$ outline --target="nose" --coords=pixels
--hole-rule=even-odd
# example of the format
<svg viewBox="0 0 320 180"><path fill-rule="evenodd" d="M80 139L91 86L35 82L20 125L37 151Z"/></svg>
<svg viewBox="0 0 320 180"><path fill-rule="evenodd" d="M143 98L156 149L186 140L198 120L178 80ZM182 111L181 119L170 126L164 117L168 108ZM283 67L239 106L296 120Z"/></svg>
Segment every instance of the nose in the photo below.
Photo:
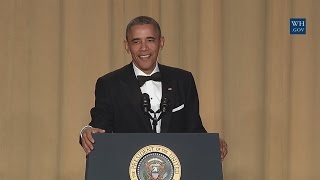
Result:
<svg viewBox="0 0 320 180"><path fill-rule="evenodd" d="M141 44L141 48L140 46L141 51L145 51L148 50L148 46L146 42L144 40Z"/></svg>

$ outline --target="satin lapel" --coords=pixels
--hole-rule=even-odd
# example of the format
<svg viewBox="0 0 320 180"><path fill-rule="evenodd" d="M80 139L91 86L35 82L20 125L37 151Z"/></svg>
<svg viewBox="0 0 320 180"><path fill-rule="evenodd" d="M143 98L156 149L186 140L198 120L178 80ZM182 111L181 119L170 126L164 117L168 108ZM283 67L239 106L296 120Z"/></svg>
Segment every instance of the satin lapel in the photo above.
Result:
<svg viewBox="0 0 320 180"><path fill-rule="evenodd" d="M152 128L150 122L143 113L141 105L141 99L142 95L139 84L135 76L134 71L132 65L132 63L130 63L124 70L123 76L121 84L124 89L124 90L126 93L130 103L132 104L132 108L136 111L143 125L144 125L148 132L152 132ZM128 121L130 120L129 118Z"/></svg>
<svg viewBox="0 0 320 180"><path fill-rule="evenodd" d="M175 104L174 99L175 101L174 94L174 93L176 89L176 85L175 83L170 76L167 71L167 69L159 64L159 68L161 73L162 79L162 98L166 97L167 98L169 99L169 110L163 117L161 121L161 133L165 133L168 132L168 128L171 120L172 114L172 106Z"/></svg>

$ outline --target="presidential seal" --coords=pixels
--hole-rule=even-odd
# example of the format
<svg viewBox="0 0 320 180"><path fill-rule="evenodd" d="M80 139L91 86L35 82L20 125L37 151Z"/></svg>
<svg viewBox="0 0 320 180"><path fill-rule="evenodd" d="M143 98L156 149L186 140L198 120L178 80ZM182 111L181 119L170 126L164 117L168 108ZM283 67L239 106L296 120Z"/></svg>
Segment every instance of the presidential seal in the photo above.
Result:
<svg viewBox="0 0 320 180"><path fill-rule="evenodd" d="M180 162L178 158L173 151L166 147L161 145L149 145L140 149L133 157L130 163L129 170L130 179L133 180L180 180L181 174L181 167Z"/></svg>

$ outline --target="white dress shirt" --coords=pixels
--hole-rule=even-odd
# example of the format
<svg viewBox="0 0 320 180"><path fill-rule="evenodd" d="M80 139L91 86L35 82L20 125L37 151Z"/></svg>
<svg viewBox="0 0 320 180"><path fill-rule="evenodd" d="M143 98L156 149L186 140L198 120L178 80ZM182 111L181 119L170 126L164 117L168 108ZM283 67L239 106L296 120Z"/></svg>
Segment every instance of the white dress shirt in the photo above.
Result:
<svg viewBox="0 0 320 180"><path fill-rule="evenodd" d="M150 99L150 101L151 109L155 112L160 108L160 104L162 96L162 84L161 82L149 80L150 81L146 81L145 84L140 87L142 93L146 93L149 95ZM138 68L137 68L135 64L133 62L133 68L136 76L141 75L146 76L150 76L155 73L160 71L159 70L158 63L157 63L155 68L151 74L146 74ZM156 132L159 133L160 133L161 129L161 120L159 120L156 127ZM150 119L151 127L153 127L152 124L152 119ZM152 113L149 114L153 117L155 115ZM159 117L160 113L157 113L157 118Z"/></svg>

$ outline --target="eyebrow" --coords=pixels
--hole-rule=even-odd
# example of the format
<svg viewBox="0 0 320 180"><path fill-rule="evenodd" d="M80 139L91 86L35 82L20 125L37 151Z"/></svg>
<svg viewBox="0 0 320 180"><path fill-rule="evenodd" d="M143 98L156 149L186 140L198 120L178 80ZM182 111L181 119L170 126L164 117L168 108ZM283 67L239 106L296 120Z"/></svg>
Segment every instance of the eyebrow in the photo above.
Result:
<svg viewBox="0 0 320 180"><path fill-rule="evenodd" d="M131 42L139 40L141 40L141 38L133 38L131 41ZM154 39L152 40L157 39L155 37L151 36L146 38L147 39Z"/></svg>
<svg viewBox="0 0 320 180"><path fill-rule="evenodd" d="M145 39L157 39L154 37L148 37Z"/></svg>

